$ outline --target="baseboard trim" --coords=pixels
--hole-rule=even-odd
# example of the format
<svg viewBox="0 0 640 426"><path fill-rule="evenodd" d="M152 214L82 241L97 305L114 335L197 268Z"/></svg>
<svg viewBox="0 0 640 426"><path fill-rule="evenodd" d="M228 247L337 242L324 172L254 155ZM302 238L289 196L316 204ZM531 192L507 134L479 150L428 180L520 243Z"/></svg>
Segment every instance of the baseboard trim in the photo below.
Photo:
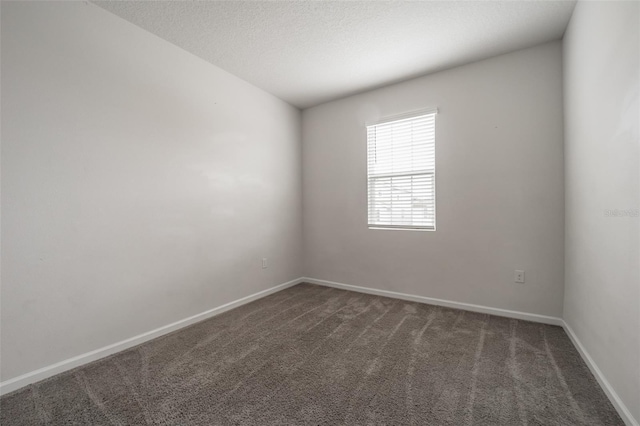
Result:
<svg viewBox="0 0 640 426"><path fill-rule="evenodd" d="M65 360L39 369L5 381L0 383L0 396L9 393L28 385L45 379L55 375L86 364L127 349L198 322L220 314L224 312L301 283L303 279L299 278L250 295L167 325L130 338Z"/></svg>
<svg viewBox="0 0 640 426"><path fill-rule="evenodd" d="M325 286L369 294L416 302L423 303L500 316L531 321L546 324L562 326L572 342L618 413L627 426L640 426L640 423L636 420L610 384L568 324L561 318L521 312L465 303L407 294L391 291L358 286L308 277L304 277L299 281Z"/></svg>
<svg viewBox="0 0 640 426"><path fill-rule="evenodd" d="M627 426L640 426L639 422L634 417L615 391L586 349L582 344L570 326L564 321L563 322L562 326L581 356L607 396L618 413Z"/></svg>
<svg viewBox="0 0 640 426"><path fill-rule="evenodd" d="M304 282L358 292L363 293L428 304L447 307L475 312L542 323L546 324L562 326L564 321L560 318L516 311L509 310L446 300L427 297L371 288L358 286L307 277L303 277L300 282Z"/></svg>
<svg viewBox="0 0 640 426"><path fill-rule="evenodd" d="M560 318L471 304L364 287L307 277L302 277L270 288L206 311L153 330L84 354L76 356L5 381L0 383L0 395L4 395L28 385L127 349L219 314L303 282L369 294L434 305L511 318L526 320L546 324L562 326L583 359L620 416L627 426L640 426L640 424L632 415L568 324Z"/></svg>

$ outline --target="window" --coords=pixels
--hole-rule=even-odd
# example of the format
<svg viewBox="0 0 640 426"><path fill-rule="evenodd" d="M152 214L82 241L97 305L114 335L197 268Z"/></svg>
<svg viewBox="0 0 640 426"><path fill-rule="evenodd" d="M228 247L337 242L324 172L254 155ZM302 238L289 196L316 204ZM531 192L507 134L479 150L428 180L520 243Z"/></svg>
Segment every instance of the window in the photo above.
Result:
<svg viewBox="0 0 640 426"><path fill-rule="evenodd" d="M435 230L435 117L437 109L407 116L389 119L367 126L368 178L368 228L414 229Z"/></svg>

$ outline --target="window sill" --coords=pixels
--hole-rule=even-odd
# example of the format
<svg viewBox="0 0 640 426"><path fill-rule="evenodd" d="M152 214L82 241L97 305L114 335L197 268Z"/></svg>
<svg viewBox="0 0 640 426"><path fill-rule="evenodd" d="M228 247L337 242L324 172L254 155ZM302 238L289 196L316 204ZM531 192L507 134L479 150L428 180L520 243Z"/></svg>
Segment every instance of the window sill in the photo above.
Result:
<svg viewBox="0 0 640 426"><path fill-rule="evenodd" d="M417 231L421 232L428 231L436 231L435 227L428 228L420 227L413 227L385 226L381 226L377 225L379 226L368 226L369 231L370 230L376 230L399 231Z"/></svg>

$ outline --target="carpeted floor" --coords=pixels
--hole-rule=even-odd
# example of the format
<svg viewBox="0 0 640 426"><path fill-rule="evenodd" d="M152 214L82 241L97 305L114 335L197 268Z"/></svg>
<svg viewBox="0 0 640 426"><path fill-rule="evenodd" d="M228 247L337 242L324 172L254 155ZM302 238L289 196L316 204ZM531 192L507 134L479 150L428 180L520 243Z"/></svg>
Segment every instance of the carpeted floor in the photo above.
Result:
<svg viewBox="0 0 640 426"><path fill-rule="evenodd" d="M361 294L307 284L301 284L171 334L4 396L0 401L1 425L232 425L356 424L421 425L617 425L623 424L561 327L557 327Z"/></svg>

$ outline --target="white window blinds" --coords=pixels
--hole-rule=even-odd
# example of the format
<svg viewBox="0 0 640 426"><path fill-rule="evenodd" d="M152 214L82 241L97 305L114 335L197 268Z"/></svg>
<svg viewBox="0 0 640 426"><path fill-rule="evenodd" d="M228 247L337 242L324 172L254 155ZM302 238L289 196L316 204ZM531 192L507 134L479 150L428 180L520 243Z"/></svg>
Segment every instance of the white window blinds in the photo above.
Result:
<svg viewBox="0 0 640 426"><path fill-rule="evenodd" d="M435 229L435 117L437 110L367 126L368 176L368 226L374 228Z"/></svg>

